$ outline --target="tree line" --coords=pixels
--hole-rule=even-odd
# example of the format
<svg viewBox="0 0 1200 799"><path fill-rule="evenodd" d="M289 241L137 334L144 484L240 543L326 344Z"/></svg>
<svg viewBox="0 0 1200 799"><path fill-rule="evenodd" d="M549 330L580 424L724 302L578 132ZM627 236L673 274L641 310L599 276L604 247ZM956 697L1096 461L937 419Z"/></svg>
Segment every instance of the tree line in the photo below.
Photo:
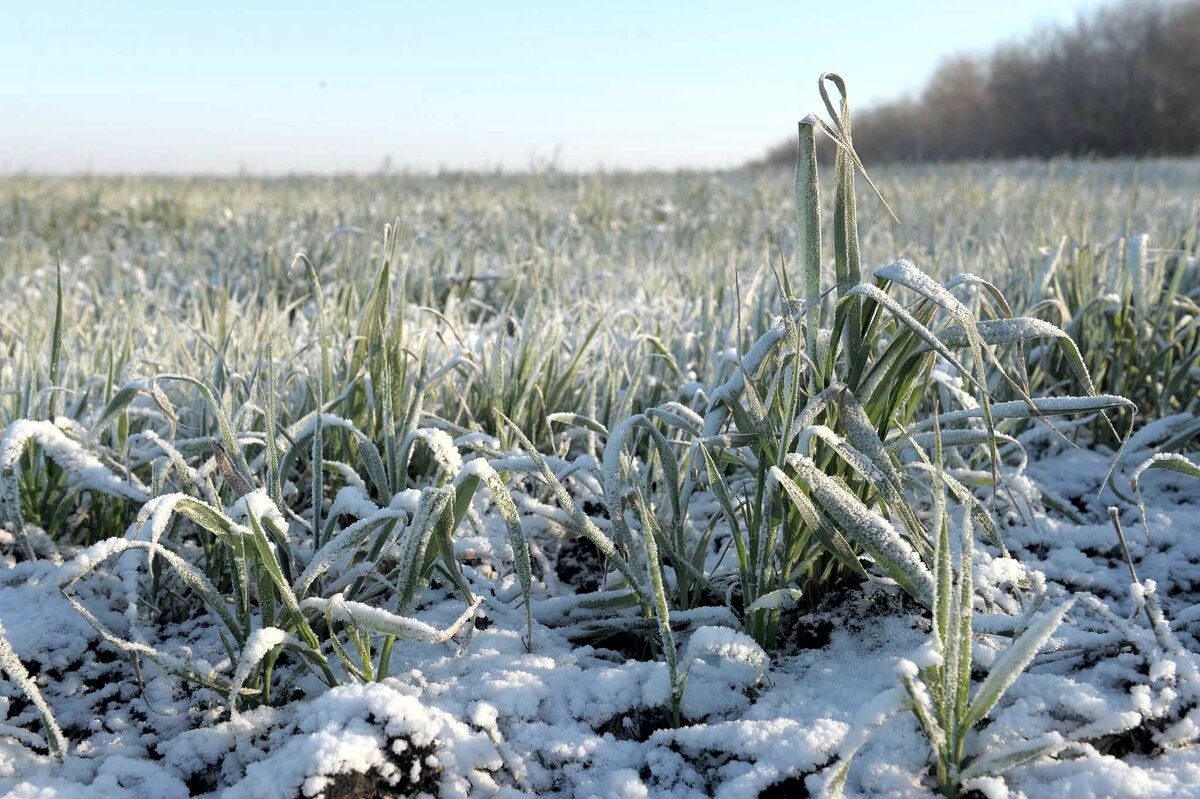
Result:
<svg viewBox="0 0 1200 799"><path fill-rule="evenodd" d="M919 95L855 111L853 136L856 148L866 162L935 161L1012 157L1190 155L1200 153L1200 0L1130 0L1080 16L1073 25L1042 31L1021 42L1003 45L986 55L957 55L944 59ZM771 163L792 163L796 145L789 141L771 150L765 160Z"/></svg>

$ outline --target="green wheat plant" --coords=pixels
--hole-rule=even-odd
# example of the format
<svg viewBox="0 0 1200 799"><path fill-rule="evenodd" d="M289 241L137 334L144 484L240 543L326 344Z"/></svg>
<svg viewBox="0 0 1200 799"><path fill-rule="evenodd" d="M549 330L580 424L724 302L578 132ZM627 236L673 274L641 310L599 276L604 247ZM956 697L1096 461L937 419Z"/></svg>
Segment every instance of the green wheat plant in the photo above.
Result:
<svg viewBox="0 0 1200 799"><path fill-rule="evenodd" d="M1109 244L1084 246L1069 243L1065 237L1053 248L1028 284L1013 288L1019 300L1028 307L1027 314L1053 320L1076 341L1085 342L1085 361L1100 391L1130 398L1146 420L1181 414L1196 414L1200 385L1200 278L1183 251L1152 250L1148 234L1123 237ZM1070 372L1064 372L1062 354L1044 348L1035 348L1029 356L1033 383L1076 394L1083 387ZM1120 443L1113 429L1098 424L1094 429L1097 440L1115 448ZM1177 442L1176 446L1194 445L1196 432L1190 438Z"/></svg>
<svg viewBox="0 0 1200 799"><path fill-rule="evenodd" d="M242 695L261 702L272 702L272 670L281 651L290 651L301 668L314 670L330 686L345 680L370 681L387 677L391 650L397 640L444 641L468 623L479 605L454 559L451 539L479 488L486 484L494 493L518 552L523 543L520 523L503 486L485 464L460 470L445 487L426 486L413 510L374 505L359 489L343 490L332 503L323 537L314 536L311 554L295 546L288 523L265 489L252 488L250 474L230 421L208 387L201 387L210 396L224 443L212 446L218 470L238 498L230 508L184 493L161 493L145 502L127 536L101 541L77 555L58 576L63 595L106 641L125 652L149 658L178 676L228 694L233 707ZM162 562L221 627L220 636L230 658L233 674L202 670L144 641L136 628L125 638L110 629L73 595L74 585L108 560L123 570L136 569L124 555L142 551L150 574ZM447 630L437 630L411 617L435 569L461 592L468 608ZM206 534L209 544L206 570L197 568L181 555L168 535L179 520ZM202 479L193 471L185 483L196 489ZM106 478L114 491L124 485L114 474ZM295 447L305 447L311 437L297 434ZM337 522L347 513L360 517L344 526ZM528 591L528 569L522 571L522 586Z"/></svg>
<svg viewBox="0 0 1200 799"><path fill-rule="evenodd" d="M1075 601L1071 599L1037 617L992 665L985 679L972 690L973 590L972 578L974 534L969 511L961 514L957 567L950 541L951 520L943 499L936 504L933 525L939 532L936 544L932 601L933 617L931 644L918 663L902 659L896 671L902 690L894 707L847 737L840 750L840 761L827 772L826 787L831 795L840 795L856 752L883 723L903 710L911 712L930 747L930 758L938 790L947 797L959 797L964 784L981 777L994 776L1023 763L1062 748L1066 741L1056 734L996 751L970 751L971 732L984 721L1060 625Z"/></svg>

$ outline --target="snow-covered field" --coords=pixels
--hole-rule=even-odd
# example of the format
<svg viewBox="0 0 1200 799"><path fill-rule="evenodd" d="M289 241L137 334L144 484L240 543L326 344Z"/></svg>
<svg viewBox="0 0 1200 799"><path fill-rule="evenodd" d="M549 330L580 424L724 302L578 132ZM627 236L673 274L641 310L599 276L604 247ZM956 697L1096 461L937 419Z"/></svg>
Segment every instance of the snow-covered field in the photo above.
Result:
<svg viewBox="0 0 1200 799"><path fill-rule="evenodd" d="M892 222L870 192L859 194L860 277L811 303L846 271L825 186L820 258L784 176L482 176L281 181L45 181L14 178L0 184L0 794L10 797L935 796L940 778L990 797L1200 797L1200 175L1196 162L900 168L873 175L901 223ZM930 747L962 734L963 750L944 775ZM963 721L999 682L1011 683L981 718ZM844 317L873 319L853 341Z"/></svg>

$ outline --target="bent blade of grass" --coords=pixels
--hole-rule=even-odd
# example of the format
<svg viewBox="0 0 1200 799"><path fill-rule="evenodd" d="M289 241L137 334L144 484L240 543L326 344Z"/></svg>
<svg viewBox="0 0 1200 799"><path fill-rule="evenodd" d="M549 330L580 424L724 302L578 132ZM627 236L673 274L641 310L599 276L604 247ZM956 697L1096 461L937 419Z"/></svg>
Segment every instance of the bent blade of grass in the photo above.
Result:
<svg viewBox="0 0 1200 799"><path fill-rule="evenodd" d="M233 676L230 682L231 686L228 695L231 717L237 717L236 701L252 671L255 667L288 642L299 643L296 639L283 630L275 627L264 627L251 633L243 647Z"/></svg>
<svg viewBox="0 0 1200 799"><path fill-rule="evenodd" d="M1043 338L1051 338L1056 341L1076 379L1088 396L1096 394L1096 388L1076 343L1067 333L1050 323L1031 317L981 321L975 322L975 329L984 344L993 345L1018 343ZM937 334L946 346L954 348L969 344L970 336L958 323L941 331Z"/></svg>
<svg viewBox="0 0 1200 799"><path fill-rule="evenodd" d="M1136 501L1145 535L1149 542L1150 537L1147 514L1145 504L1141 496L1139 484L1141 479L1145 472L1151 469L1167 470L1195 478L1200 479L1200 467L1193 463L1184 456L1177 453L1158 453L1139 465L1130 478L1131 487Z"/></svg>
<svg viewBox="0 0 1200 799"><path fill-rule="evenodd" d="M69 746L63 733L57 722L53 713L37 685L7 639L7 632L0 621L0 666L13 682L25 695L35 707L41 720L49 752L56 760L61 761L68 752Z"/></svg>
<svg viewBox="0 0 1200 799"><path fill-rule="evenodd" d="M322 431L339 429L347 432L357 445L369 480L383 499L384 504L390 501L392 495L383 458L373 441L350 420L332 413L326 412L318 414L310 414L287 431L287 439L292 443L279 462L279 472L281 480L290 473L305 447L312 444L318 433L318 428Z"/></svg>
<svg viewBox="0 0 1200 799"><path fill-rule="evenodd" d="M688 408L677 403L665 403L664 405L645 410L645 414L648 418L659 421L693 436L701 435L704 420Z"/></svg>
<svg viewBox="0 0 1200 799"><path fill-rule="evenodd" d="M1136 404L1124 397L1103 394L1087 397L1064 397L1032 398L1028 401L1018 400L991 404L992 416L995 421L1093 413L1098 411L1122 408L1136 411ZM955 424L961 422L982 419L984 415L982 409L962 409L943 413L940 418L942 424ZM914 424L907 430L909 434L927 431L935 425L933 419L925 419Z"/></svg>
<svg viewBox="0 0 1200 799"><path fill-rule="evenodd" d="M995 306L999 310L1001 318L1013 318L1014 314L1011 307L1006 298L997 285L992 282L972 273L960 273L942 284L948 290L961 285L975 285L983 288Z"/></svg>
<svg viewBox="0 0 1200 799"><path fill-rule="evenodd" d="M847 300L848 292L861 281L861 266L857 225L856 198L854 184L855 165L849 154L853 149L850 111L845 83L837 74L827 73L820 76L819 87L824 101L845 146L838 148L835 156L834 245L836 286L839 306L844 301L849 302L844 335L848 359L852 372L851 382L855 383L864 361L862 350L862 301L856 298ZM826 80L835 83L841 94L841 113L836 115L825 88Z"/></svg>
<svg viewBox="0 0 1200 799"><path fill-rule="evenodd" d="M130 479L121 479L103 464L98 457L77 441L68 437L62 428L52 422L22 419L10 423L0 438L0 479L16 481L16 465L29 441L36 441L42 452L89 490L141 503L149 499L147 488L130 475Z"/></svg>
<svg viewBox="0 0 1200 799"><path fill-rule="evenodd" d="M152 392L151 385L163 380L182 382L192 385L198 388L217 420L221 444L244 480L250 481L251 472L242 449L238 444L235 431L228 413L209 382L183 374L173 373L163 373L155 376L147 385L146 390Z"/></svg>
<svg viewBox="0 0 1200 799"><path fill-rule="evenodd" d="M467 475L477 476L487 487L491 495L493 504L506 524L509 542L513 549L514 565L524 600L528 641L532 646L532 575L530 550L518 512L507 487L494 468L483 459L478 458L465 466L459 478L460 482Z"/></svg>
<svg viewBox="0 0 1200 799"><path fill-rule="evenodd" d="M546 418L547 424L562 424L585 429L608 437L608 430L602 423L588 416L572 412L559 412L550 414Z"/></svg>
<svg viewBox="0 0 1200 799"><path fill-rule="evenodd" d="M406 512L389 508L385 508L372 515L357 521L341 530L331 538L315 553L302 574L296 580L292 591L299 597L306 596L313 583L322 575L338 563L349 559L353 552L364 545L370 535L383 528L408 520Z"/></svg>
<svg viewBox="0 0 1200 799"><path fill-rule="evenodd" d="M174 444L163 439L152 430L146 429L130 436L129 440L140 438L150 442L159 448L167 457L179 478L185 493L189 493L215 507L219 502L215 488L210 478L206 475L202 477L198 469L192 467Z"/></svg>
<svg viewBox="0 0 1200 799"><path fill-rule="evenodd" d="M148 390L149 379L137 379L124 384L113 394L89 428L90 435L95 438L128 407L134 398Z"/></svg>
<svg viewBox="0 0 1200 799"><path fill-rule="evenodd" d="M421 621L374 606L344 599L340 594L331 598L309 597L300 604L305 612L329 613L334 620L374 633L427 643L444 643L455 635L473 618L482 602L482 597L475 597L464 612L445 628L439 629Z"/></svg>
<svg viewBox="0 0 1200 799"><path fill-rule="evenodd" d="M1043 756L1052 754L1064 748L1068 743L1059 733L1049 733L1037 740L1010 750L980 756L969 763L960 773L959 778L962 783L985 776L997 776L1018 766Z"/></svg>
<svg viewBox="0 0 1200 799"><path fill-rule="evenodd" d="M678 461L668 441L646 415L638 414L624 420L614 428L606 444L602 461L602 473L604 478L605 500L612 521L619 538L624 526L620 498L622 494L619 469L626 443L633 428L640 427L648 433L662 463L664 480L671 508L673 529L682 530L683 520L683 511L680 494L679 468Z"/></svg>
<svg viewBox="0 0 1200 799"><path fill-rule="evenodd" d="M444 479L453 479L462 468L462 458L449 435L445 431L434 428L418 428L409 432L404 438L400 447L399 466L402 473L406 473L416 444L421 443L428 449L442 473Z"/></svg>
<svg viewBox="0 0 1200 799"><path fill-rule="evenodd" d="M819 92L834 124L833 127L818 117L813 117L816 123L854 163L893 221L900 223L890 206L871 178L853 146L849 130L849 110L846 101L846 82L836 73L826 72L819 77ZM825 81L835 83L841 95L844 112L840 117L834 110L825 87ZM842 125L844 115L846 124Z"/></svg>
<svg viewBox="0 0 1200 799"><path fill-rule="evenodd" d="M986 427L990 433L994 433L994 423L991 413L992 400L987 387L986 363L983 356L984 346L971 311L950 292L906 260L902 259L874 271L875 277L904 286L944 309L966 334L974 368L973 372L968 373L954 360L955 367L978 388ZM998 455L993 441L990 448L992 463L993 480L996 481L998 472ZM918 330L909 326L931 345L929 340Z"/></svg>
<svg viewBox="0 0 1200 799"><path fill-rule="evenodd" d="M625 579L628 586L638 598L640 604L646 605L646 600L644 588L628 563L609 538L578 508L561 482L555 475L542 455L520 429L503 413L496 411L496 415L508 426L531 459L542 478L551 488L558 502L575 523L576 528L596 546L602 556L611 561Z"/></svg>
<svg viewBox="0 0 1200 799"><path fill-rule="evenodd" d="M27 559L34 560L37 556L27 536L20 495L20 476L16 466L30 441L35 441L45 456L56 463L81 487L90 491L136 502L145 502L149 497L148 488L141 485L131 473L126 481L118 477L80 443L66 436L62 428L51 422L26 419L19 419L9 424L0 438L0 507L9 521L13 532Z"/></svg>
<svg viewBox="0 0 1200 799"><path fill-rule="evenodd" d="M152 545L146 541L113 538L104 540L88 548L60 568L57 576L59 591L72 607L108 642L122 651L147 657L178 677L228 694L230 684L214 672L202 674L175 656L141 642L121 638L83 605L70 591L73 585L108 559L119 556L130 550L149 550ZM197 592L204 603L220 616L230 631L237 631L238 640L242 640L240 626L225 606L225 600L203 574L189 563L168 550L162 549L158 554L172 566L188 586Z"/></svg>
<svg viewBox="0 0 1200 799"><path fill-rule="evenodd" d="M781 319L759 337L744 354L728 379L711 392L707 409L704 418L703 434L705 438L716 436L727 420L746 389L745 375L756 373L769 356L786 338L786 328Z"/></svg>

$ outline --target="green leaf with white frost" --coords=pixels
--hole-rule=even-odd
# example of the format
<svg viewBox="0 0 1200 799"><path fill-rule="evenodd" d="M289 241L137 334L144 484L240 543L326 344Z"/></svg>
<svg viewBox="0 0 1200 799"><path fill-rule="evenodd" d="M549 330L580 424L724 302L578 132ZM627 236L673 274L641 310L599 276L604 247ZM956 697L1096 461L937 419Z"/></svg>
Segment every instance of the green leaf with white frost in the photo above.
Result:
<svg viewBox="0 0 1200 799"><path fill-rule="evenodd" d="M408 613L415 608L421 593L426 587L425 573L426 551L438 524L454 497L454 490L447 488L431 487L422 490L418 507L410 523L401 536L394 557L397 563L396 587L397 591L396 601L401 613Z"/></svg>
<svg viewBox="0 0 1200 799"><path fill-rule="evenodd" d="M648 509L639 491L633 493L633 505L643 526L647 552L647 569L651 591L652 604L672 690L672 717L675 724L679 723L679 710L683 687L678 670L677 652L670 622L670 611L667 599L660 558L657 545L657 537L660 533L652 512Z"/></svg>
<svg viewBox="0 0 1200 799"><path fill-rule="evenodd" d="M493 504L506 525L509 542L513 550L514 566L521 589L525 607L528 643L532 645L532 574L530 550L518 512L507 487L494 468L483 459L477 459L466 464L455 485L467 475L477 475L487 487L491 495Z"/></svg>
<svg viewBox="0 0 1200 799"><path fill-rule="evenodd" d="M962 771L959 776L963 783L986 776L997 776L1015 767L1060 750L1069 743L1058 733L1050 733L1033 742L1029 742L997 752L985 754L971 761Z"/></svg>
<svg viewBox="0 0 1200 799"><path fill-rule="evenodd" d="M933 577L909 542L905 540L888 521L867 507L836 478L826 475L811 458L801 455L793 455L788 458L789 464L796 468L799 480L809 487L813 497L826 511L844 534L864 548L882 569L916 599L927 607L931 605L933 597Z"/></svg>
<svg viewBox="0 0 1200 799"><path fill-rule="evenodd" d="M826 516L818 511L812 501L788 475L777 467L772 467L771 476L784 490L809 528L823 545L842 565L853 573L863 578L868 576L846 538L828 522Z"/></svg>
<svg viewBox="0 0 1200 799"><path fill-rule="evenodd" d="M7 639L7 632L0 622L0 667L36 708L44 730L48 748L52 756L60 762L67 753L69 745L50 708L37 685L15 652Z"/></svg>
<svg viewBox="0 0 1200 799"><path fill-rule="evenodd" d="M976 725L991 712L995 705L1055 632L1074 603L1072 598L1057 608L1041 615L993 664L987 677L977 690L963 721L964 726L969 729Z"/></svg>
<svg viewBox="0 0 1200 799"><path fill-rule="evenodd" d="M1193 463L1184 456L1177 453L1158 453L1139 465L1135 470L1130 479L1131 486L1139 511L1145 534L1148 540L1150 536L1146 508L1140 492L1140 479L1146 471L1153 469L1165 470L1200 479L1200 467Z"/></svg>
<svg viewBox="0 0 1200 799"><path fill-rule="evenodd" d="M796 249L801 255L806 309L806 347L809 360L814 363L820 361L817 349L817 332L820 326L821 264L821 242L820 193L815 135L815 122L811 117L807 117L798 124L798 147L794 187L798 219L798 237ZM811 373L810 389L816 388L816 370Z"/></svg>
<svg viewBox="0 0 1200 799"><path fill-rule="evenodd" d="M445 628L440 629L421 621L371 605L347 600L338 595L330 598L310 597L301 602L302 611L323 614L329 613L334 620L365 630L402 639L431 643L443 643L458 633L474 616L483 599L476 596L464 612Z"/></svg>
<svg viewBox="0 0 1200 799"><path fill-rule="evenodd" d="M802 598L803 593L800 589L790 588L784 588L775 590L761 596L745 609L747 613L763 610L775 610L793 606Z"/></svg>
<svg viewBox="0 0 1200 799"><path fill-rule="evenodd" d="M570 412L560 412L551 414L546 417L547 424L562 424L589 430L604 436L609 435L606 427L598 421L582 414Z"/></svg>
<svg viewBox="0 0 1200 799"><path fill-rule="evenodd" d="M272 652L281 648L288 642L298 643L295 639L283 630L273 627L266 627L253 631L245 642L234 674L230 682L228 697L231 715L237 715L236 701L253 669L269 656Z"/></svg>

